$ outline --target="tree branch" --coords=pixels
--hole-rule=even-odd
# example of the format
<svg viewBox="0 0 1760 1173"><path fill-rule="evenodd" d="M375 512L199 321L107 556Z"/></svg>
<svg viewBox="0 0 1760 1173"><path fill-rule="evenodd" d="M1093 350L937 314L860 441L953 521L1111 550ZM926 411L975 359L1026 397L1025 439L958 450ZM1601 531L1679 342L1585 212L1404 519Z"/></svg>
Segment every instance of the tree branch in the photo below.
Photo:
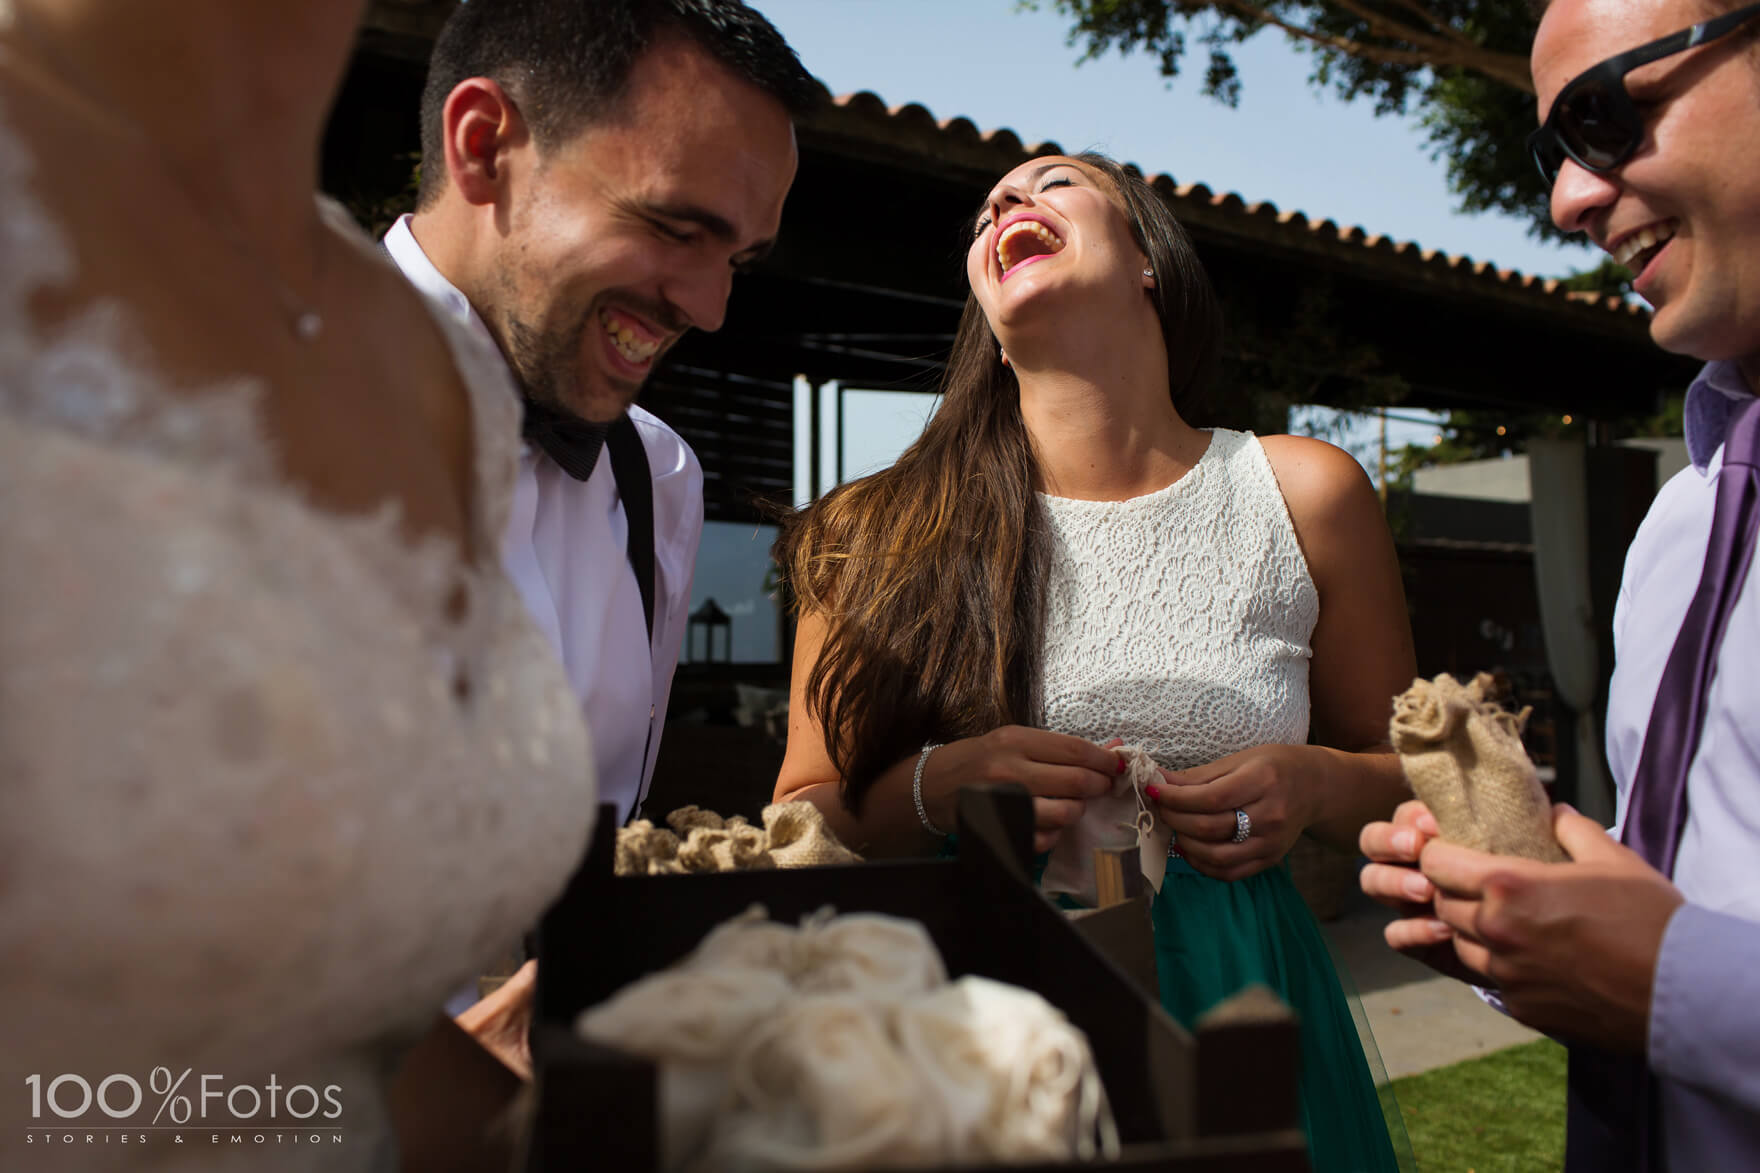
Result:
<svg viewBox="0 0 1760 1173"><path fill-rule="evenodd" d="M1372 34L1408 42L1420 49L1435 52L1446 52L1452 49L1477 49L1478 45L1451 27L1444 26L1440 35L1420 31L1370 8L1359 0L1328 0L1333 4L1356 16L1367 24Z"/></svg>
<svg viewBox="0 0 1760 1173"><path fill-rule="evenodd" d="M1450 29L1443 36L1423 33L1364 6L1357 0L1326 0L1362 19L1374 34L1416 46L1408 50L1322 33L1290 22L1270 12L1265 5L1254 0L1216 0L1246 19L1276 27L1292 38L1374 63L1407 66L1452 66L1469 69L1531 95L1534 91L1527 60L1519 55L1484 49Z"/></svg>
<svg viewBox="0 0 1760 1173"><path fill-rule="evenodd" d="M1462 43L1471 43L1467 38L1445 20L1434 13L1418 0L1392 0L1392 2L1416 15L1434 30Z"/></svg>

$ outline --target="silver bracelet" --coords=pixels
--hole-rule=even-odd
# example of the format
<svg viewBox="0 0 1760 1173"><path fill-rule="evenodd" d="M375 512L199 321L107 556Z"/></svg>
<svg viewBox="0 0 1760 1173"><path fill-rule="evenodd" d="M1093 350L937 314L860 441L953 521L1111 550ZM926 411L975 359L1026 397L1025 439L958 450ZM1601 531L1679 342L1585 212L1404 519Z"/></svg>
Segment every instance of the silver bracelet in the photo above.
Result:
<svg viewBox="0 0 1760 1173"><path fill-rule="evenodd" d="M922 784L924 768L931 752L939 747L944 743L926 742L921 751L913 775L912 794L918 816L924 828L934 835L944 838L950 834L941 830L933 824L927 813L922 794Z"/></svg>

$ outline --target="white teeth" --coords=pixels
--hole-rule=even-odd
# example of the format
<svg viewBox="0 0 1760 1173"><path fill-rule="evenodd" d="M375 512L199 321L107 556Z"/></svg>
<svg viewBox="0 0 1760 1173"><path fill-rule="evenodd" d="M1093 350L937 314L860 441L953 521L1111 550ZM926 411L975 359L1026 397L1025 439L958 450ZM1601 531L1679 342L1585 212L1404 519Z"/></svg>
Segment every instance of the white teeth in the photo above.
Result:
<svg viewBox="0 0 1760 1173"><path fill-rule="evenodd" d="M1004 244L1022 233L1031 232L1047 245L1054 252L1060 250L1064 241L1043 224L1033 220L1020 220L1010 225L997 236L995 247L998 261L1005 270L1010 267Z"/></svg>
<svg viewBox="0 0 1760 1173"><path fill-rule="evenodd" d="M651 359L660 347L660 342L641 339L615 319L607 310L600 315L601 324L615 347L623 357L635 364L639 365Z"/></svg>
<svg viewBox="0 0 1760 1173"><path fill-rule="evenodd" d="M1648 226L1626 238L1611 254L1614 260L1622 266L1630 267L1632 262L1643 253L1672 238L1678 228L1678 222L1671 220L1660 224Z"/></svg>

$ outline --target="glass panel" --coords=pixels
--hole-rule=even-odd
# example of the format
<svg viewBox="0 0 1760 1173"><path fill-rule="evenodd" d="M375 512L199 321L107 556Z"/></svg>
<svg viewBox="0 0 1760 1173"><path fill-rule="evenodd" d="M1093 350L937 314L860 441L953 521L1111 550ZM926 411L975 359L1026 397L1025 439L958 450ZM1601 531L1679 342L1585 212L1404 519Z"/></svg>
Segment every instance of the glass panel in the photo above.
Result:
<svg viewBox="0 0 1760 1173"><path fill-rule="evenodd" d="M843 391L843 466L846 481L890 466L905 449L918 438L933 411L937 398L933 393L858 390L854 388Z"/></svg>
<svg viewBox="0 0 1760 1173"><path fill-rule="evenodd" d="M781 662L779 608L772 595L770 548L778 532L774 526L712 521L705 523L695 571L690 609L693 615L711 598L730 617L727 629L713 629L713 659L719 662L726 656L730 638L732 662L773 664ZM680 656L681 664L709 660L708 633L700 623L687 626L686 640Z"/></svg>

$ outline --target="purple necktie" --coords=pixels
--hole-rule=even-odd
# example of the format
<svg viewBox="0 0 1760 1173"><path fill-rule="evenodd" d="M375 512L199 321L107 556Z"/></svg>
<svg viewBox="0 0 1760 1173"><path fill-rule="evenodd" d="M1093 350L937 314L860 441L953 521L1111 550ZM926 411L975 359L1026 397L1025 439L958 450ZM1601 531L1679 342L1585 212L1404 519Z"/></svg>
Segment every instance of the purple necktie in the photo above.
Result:
<svg viewBox="0 0 1760 1173"><path fill-rule="evenodd" d="M1717 487L1715 509L1699 585L1686 613L1658 685L1638 767L1632 781L1622 838L1625 843L1665 875L1672 876L1687 815L1687 775L1699 742L1718 653L1733 605L1742 590L1760 529L1760 404L1752 398L1740 401L1731 411ZM1578 1044L1570 1049L1566 1172L1571 1173L1659 1173L1666 1165L1653 1077L1643 1056L1616 1055Z"/></svg>

